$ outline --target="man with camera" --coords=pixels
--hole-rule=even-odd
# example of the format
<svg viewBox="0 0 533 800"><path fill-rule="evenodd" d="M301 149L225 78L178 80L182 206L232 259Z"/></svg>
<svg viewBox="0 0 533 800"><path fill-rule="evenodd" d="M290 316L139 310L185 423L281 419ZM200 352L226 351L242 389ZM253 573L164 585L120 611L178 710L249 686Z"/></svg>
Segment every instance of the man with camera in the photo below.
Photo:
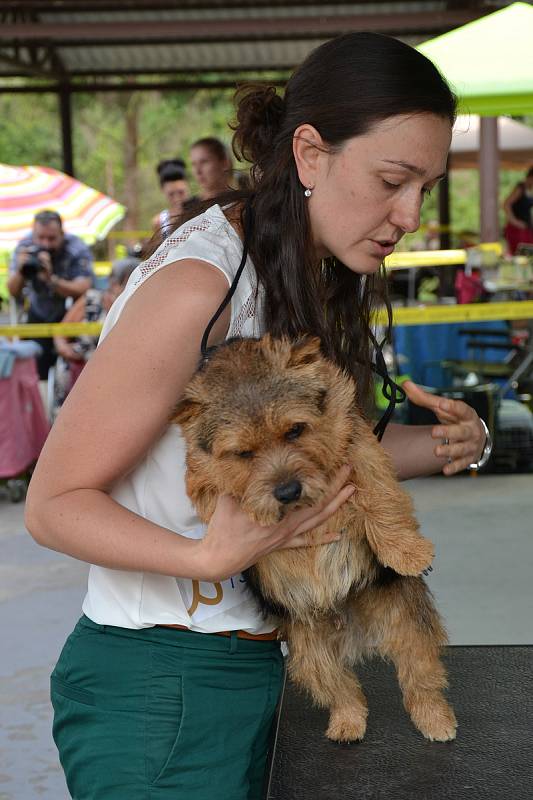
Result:
<svg viewBox="0 0 533 800"><path fill-rule="evenodd" d="M67 298L78 298L92 286L93 280L92 257L90 250L79 237L64 232L60 215L56 211L44 210L35 215L31 235L24 238L17 245L10 266L10 275L7 286L10 293L14 298L20 298L26 288L29 296L28 323L53 323L61 321L65 313L65 302ZM46 380L49 368L55 363L56 357L52 337L36 339L44 350L37 360L40 380Z"/></svg>

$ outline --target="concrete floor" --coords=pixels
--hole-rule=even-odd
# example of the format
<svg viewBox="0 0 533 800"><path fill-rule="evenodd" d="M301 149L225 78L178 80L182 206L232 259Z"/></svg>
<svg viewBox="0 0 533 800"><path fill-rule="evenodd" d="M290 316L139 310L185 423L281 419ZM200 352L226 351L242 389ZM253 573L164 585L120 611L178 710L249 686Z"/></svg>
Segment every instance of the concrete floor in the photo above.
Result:
<svg viewBox="0 0 533 800"><path fill-rule="evenodd" d="M418 479L404 485L413 495L424 533L436 544L436 560L428 581L447 624L452 644L533 644L533 594L530 584L533 571L533 475ZM2 647L0 666L0 800L69 800L50 732L51 714L48 697L48 677L66 636L78 618L85 587L87 566L66 557L38 547L23 529L23 506L11 504L0 488L0 628Z"/></svg>

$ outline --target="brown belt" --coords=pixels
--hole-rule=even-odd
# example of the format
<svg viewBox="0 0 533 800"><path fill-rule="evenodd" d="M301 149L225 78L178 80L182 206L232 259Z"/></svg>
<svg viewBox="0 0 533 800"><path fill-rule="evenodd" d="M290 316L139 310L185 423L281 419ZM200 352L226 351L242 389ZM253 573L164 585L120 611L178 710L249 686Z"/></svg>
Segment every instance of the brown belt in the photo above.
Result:
<svg viewBox="0 0 533 800"><path fill-rule="evenodd" d="M237 638L250 640L271 641L278 640L279 636L279 632L276 628L274 631L268 633L258 634L252 634L243 630L231 631L212 631L213 634L229 637L233 634L237 634ZM162 624L157 627L163 627L189 631L191 630L184 625L172 624Z"/></svg>

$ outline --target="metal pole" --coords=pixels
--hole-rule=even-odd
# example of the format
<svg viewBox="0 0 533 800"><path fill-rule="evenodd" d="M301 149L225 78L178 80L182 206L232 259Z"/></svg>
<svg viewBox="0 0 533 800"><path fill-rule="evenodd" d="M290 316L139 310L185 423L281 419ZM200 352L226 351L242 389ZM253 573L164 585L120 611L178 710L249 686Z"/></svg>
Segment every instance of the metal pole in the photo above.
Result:
<svg viewBox="0 0 533 800"><path fill-rule="evenodd" d="M59 90L59 100L61 123L62 146L63 160L63 172L74 177L73 149L72 130L72 114L71 89L69 83L61 83Z"/></svg>

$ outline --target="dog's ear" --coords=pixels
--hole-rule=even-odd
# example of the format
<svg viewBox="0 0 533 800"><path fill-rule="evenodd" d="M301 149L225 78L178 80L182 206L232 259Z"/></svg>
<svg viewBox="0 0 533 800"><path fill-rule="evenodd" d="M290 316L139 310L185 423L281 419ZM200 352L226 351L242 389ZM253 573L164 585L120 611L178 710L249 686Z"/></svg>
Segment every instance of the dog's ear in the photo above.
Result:
<svg viewBox="0 0 533 800"><path fill-rule="evenodd" d="M291 351L288 364L289 367L295 367L307 365L315 363L322 358L321 351L321 343L319 337L307 336L303 336L298 339L291 342Z"/></svg>
<svg viewBox="0 0 533 800"><path fill-rule="evenodd" d="M201 408L201 404L198 402L187 397L184 397L177 405L173 411L170 420L171 423L175 423L182 425L190 421L199 415Z"/></svg>

